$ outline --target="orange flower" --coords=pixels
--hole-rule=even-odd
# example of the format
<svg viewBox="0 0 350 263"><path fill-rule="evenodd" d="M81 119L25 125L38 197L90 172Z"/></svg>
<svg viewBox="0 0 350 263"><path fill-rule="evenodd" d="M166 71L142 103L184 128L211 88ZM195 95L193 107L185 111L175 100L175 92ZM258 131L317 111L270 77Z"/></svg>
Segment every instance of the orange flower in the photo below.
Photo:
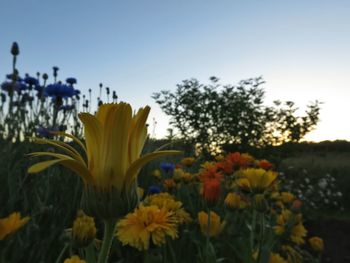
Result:
<svg viewBox="0 0 350 263"><path fill-rule="evenodd" d="M174 179L170 178L169 179L165 179L163 184L166 189L172 189L176 187L176 181L175 183Z"/></svg>
<svg viewBox="0 0 350 263"><path fill-rule="evenodd" d="M200 180L203 182L207 180L210 180L215 179L220 180L222 178L222 174L219 172L218 171L218 166L216 165L209 165L211 166L206 166L206 168L201 171L199 177L200 175Z"/></svg>
<svg viewBox="0 0 350 263"><path fill-rule="evenodd" d="M225 159L233 164L233 168L236 169L242 168L246 168L250 166L254 160L254 158L248 154L240 154L239 152L235 152L235 153L228 154Z"/></svg>
<svg viewBox="0 0 350 263"><path fill-rule="evenodd" d="M230 160L226 160L226 159L218 163L217 164L218 169L222 170L223 172L227 174L231 174L233 171L233 164Z"/></svg>
<svg viewBox="0 0 350 263"><path fill-rule="evenodd" d="M219 201L220 197L220 191L221 189L220 180L214 179L210 179L212 180L208 180L204 181L203 186L203 197L206 202L211 203L215 203Z"/></svg>
<svg viewBox="0 0 350 263"><path fill-rule="evenodd" d="M259 167L266 170L269 170L273 168L273 164L272 164L268 161L264 159L262 161L261 159L258 163Z"/></svg>

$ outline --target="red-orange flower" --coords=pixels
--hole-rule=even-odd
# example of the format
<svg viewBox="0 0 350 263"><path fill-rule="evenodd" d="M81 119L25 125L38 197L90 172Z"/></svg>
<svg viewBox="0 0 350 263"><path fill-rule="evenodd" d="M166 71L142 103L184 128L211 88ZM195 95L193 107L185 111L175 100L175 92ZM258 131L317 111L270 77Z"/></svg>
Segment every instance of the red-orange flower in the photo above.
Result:
<svg viewBox="0 0 350 263"><path fill-rule="evenodd" d="M264 159L262 160L260 160L258 164L260 168L267 170L271 169L273 168L273 164L272 164L268 161Z"/></svg>
<svg viewBox="0 0 350 263"><path fill-rule="evenodd" d="M229 160L225 159L217 163L217 167L218 169L223 171L224 173L229 174L233 173L233 163Z"/></svg>
<svg viewBox="0 0 350 263"><path fill-rule="evenodd" d="M212 180L207 180L203 182L203 197L206 202L210 203L214 203L218 202L220 198L220 194L221 186L220 180L216 179L210 179Z"/></svg>
<svg viewBox="0 0 350 263"><path fill-rule="evenodd" d="M248 154L240 154L239 152L235 152L227 155L225 159L233 164L233 167L234 169L245 168L249 167L254 160L254 158Z"/></svg>
<svg viewBox="0 0 350 263"><path fill-rule="evenodd" d="M222 173L219 172L218 169L217 165L212 165L207 167L200 172L200 180L203 182L207 180L211 180L215 179L217 180L221 180L222 176Z"/></svg>

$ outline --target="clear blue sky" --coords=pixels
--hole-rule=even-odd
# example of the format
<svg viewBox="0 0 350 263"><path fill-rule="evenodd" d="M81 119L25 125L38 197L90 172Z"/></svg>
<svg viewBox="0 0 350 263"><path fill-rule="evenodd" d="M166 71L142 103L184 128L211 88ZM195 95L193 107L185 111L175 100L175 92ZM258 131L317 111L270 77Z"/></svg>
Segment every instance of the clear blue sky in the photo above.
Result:
<svg viewBox="0 0 350 263"><path fill-rule="evenodd" d="M84 93L90 88L97 92L100 81L116 90L119 98L138 107L148 104L152 107L151 119L155 117L158 123L156 133L158 137L166 134L167 118L151 98L152 93L164 89L175 89L175 85L184 79L194 77L204 82L212 75L219 77L224 84L235 83L241 79L262 75L267 82L265 86L267 104L276 99L295 101L303 109L308 102L317 99L325 103L322 107L321 120L317 130L307 136L309 140L350 139L349 109L350 87L350 1L295 0L291 1L177 0L111 1L67 0L0 0L0 79L11 69L11 58L9 51L12 41L18 41L21 51L18 67L21 73L51 72L51 66L59 66L61 79L72 76L78 79L79 87Z"/></svg>

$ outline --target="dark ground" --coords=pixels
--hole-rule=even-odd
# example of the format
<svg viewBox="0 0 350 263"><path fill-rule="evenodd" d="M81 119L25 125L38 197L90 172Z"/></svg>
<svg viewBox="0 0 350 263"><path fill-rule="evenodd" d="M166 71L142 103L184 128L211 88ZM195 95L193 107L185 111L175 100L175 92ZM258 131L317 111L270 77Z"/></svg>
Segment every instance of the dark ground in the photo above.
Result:
<svg viewBox="0 0 350 263"><path fill-rule="evenodd" d="M307 236L311 236L315 235L323 238L325 242L325 249L322 261L324 263L350 263L350 220L342 219L322 219L320 220L315 220L309 223L307 228L310 234Z"/></svg>

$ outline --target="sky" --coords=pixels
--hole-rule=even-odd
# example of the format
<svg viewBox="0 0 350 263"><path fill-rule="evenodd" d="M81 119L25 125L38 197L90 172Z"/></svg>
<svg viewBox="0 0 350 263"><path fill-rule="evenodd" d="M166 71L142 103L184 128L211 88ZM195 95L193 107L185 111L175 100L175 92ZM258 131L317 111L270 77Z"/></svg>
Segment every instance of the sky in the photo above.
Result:
<svg viewBox="0 0 350 263"><path fill-rule="evenodd" d="M186 79L195 78L206 84L210 76L217 76L222 84L234 84L243 79L260 76L264 78L265 99L267 106L277 99L294 101L301 111L306 109L306 104L316 100L323 102L317 129L306 136L306 140L315 141L342 139L350 140L349 104L350 94L350 1L296 0L291 1L231 0L147 0L141 1L93 0L0 0L0 77L11 72L11 56L9 52L12 42L17 40L21 51L17 66L21 73L51 72L52 65L60 67L59 78L77 77L78 87L85 94L91 87L94 97L98 95L98 86L100 82L116 91L119 99L130 103L136 108L149 104L152 109L149 121L152 129L153 118L157 121L155 137L165 137L169 119L150 96L161 90L175 90L177 84Z"/></svg>

